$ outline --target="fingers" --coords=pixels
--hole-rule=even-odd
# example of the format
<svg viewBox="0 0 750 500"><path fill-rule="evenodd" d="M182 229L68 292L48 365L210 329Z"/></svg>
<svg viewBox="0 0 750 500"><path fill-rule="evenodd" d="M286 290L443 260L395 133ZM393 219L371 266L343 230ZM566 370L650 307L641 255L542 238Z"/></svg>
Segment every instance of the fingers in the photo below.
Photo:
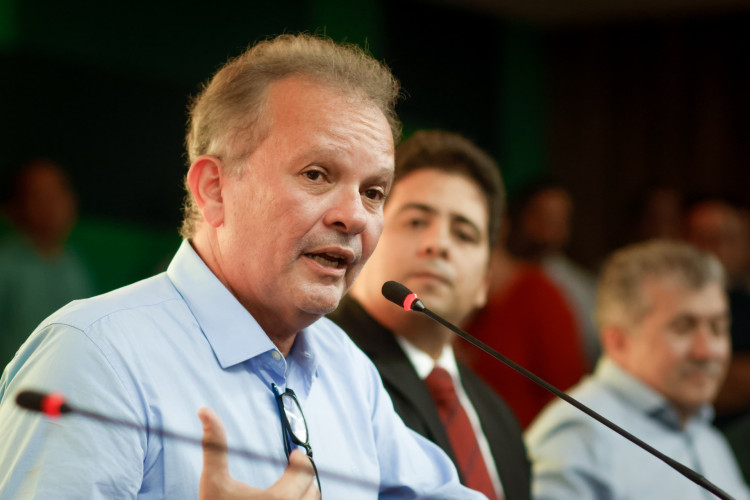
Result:
<svg viewBox="0 0 750 500"><path fill-rule="evenodd" d="M289 457L289 464L281 478L269 489L282 498L299 498L305 500L313 500L320 499L320 496L315 479L315 473L310 460L304 453L299 450L294 450Z"/></svg>
<svg viewBox="0 0 750 500"><path fill-rule="evenodd" d="M299 450L294 450L289 457L289 463L280 479L267 491L263 492L235 480L229 475L226 433L223 423L214 411L208 408L202 408L197 412L203 426L203 470L200 482L200 500L267 498L285 498L305 500L319 500L320 496L315 479L314 469L309 458Z"/></svg>
<svg viewBox="0 0 750 500"><path fill-rule="evenodd" d="M198 415L203 425L203 475L205 479L212 480L221 481L229 476L226 436L226 432L223 424L215 412L209 408L204 407L198 410Z"/></svg>

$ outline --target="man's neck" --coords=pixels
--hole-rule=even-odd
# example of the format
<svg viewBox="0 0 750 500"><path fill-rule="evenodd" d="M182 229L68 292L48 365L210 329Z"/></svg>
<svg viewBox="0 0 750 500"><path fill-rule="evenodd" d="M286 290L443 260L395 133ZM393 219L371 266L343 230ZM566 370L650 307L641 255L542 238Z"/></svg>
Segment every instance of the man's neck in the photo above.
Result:
<svg viewBox="0 0 750 500"><path fill-rule="evenodd" d="M282 354L286 357L290 351L295 341L297 336L302 330L318 320L322 316L305 313L301 311L294 315L281 317L276 311L266 309L261 307L256 303L247 303L235 295L238 300L251 315Z"/></svg>
<svg viewBox="0 0 750 500"><path fill-rule="evenodd" d="M286 358L291 350L297 337L297 333L290 336L286 336L281 338L276 338L270 334L267 333L268 336L284 357Z"/></svg>
<svg viewBox="0 0 750 500"><path fill-rule="evenodd" d="M209 241L199 234L190 241L191 245L197 254L216 277L250 314L282 354L286 357L290 351L298 334L305 328L318 320L321 316L298 311L297 314L285 316L279 315L277 311L265 308L260 301L252 301L240 296L232 288L226 280L216 259Z"/></svg>
<svg viewBox="0 0 750 500"><path fill-rule="evenodd" d="M689 422L694 418L700 413L702 407L696 407L692 406L688 407L675 404L676 403L670 402L671 405L675 411L677 415L680 429L685 430Z"/></svg>

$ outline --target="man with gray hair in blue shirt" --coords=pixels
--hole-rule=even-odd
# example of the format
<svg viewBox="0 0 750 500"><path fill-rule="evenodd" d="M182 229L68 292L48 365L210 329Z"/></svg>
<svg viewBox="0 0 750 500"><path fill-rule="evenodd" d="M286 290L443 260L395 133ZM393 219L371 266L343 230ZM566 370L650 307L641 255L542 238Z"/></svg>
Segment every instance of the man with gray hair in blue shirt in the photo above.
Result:
<svg viewBox="0 0 750 500"><path fill-rule="evenodd" d="M397 416L374 366L340 329L322 316L335 308L374 249L383 227L383 203L393 181L394 143L401 132L393 109L399 87L389 70L357 48L306 35L285 35L257 44L221 68L192 104L187 142L190 167L186 177L188 196L182 233L185 239L165 273L90 300L73 302L44 321L25 342L0 378L0 498L173 499L274 498L348 498L483 498L459 484L456 470L442 450L408 429ZM141 429L105 425L76 414L54 422L15 407L15 395L26 388L63 392L73 405L131 422ZM230 457L207 447L204 460L199 446L166 438L158 429L199 437L202 422L206 440L239 448L256 458Z"/></svg>
<svg viewBox="0 0 750 500"><path fill-rule="evenodd" d="M593 374L571 390L571 395L665 454L693 469L737 499L749 499L750 495L726 442L710 422L713 414L710 406L724 378L730 356L729 315L722 267L714 257L678 242L654 241L626 248L614 254L605 265L599 284L596 313L604 354ZM525 436L533 463L533 494L537 499L708 499L714 496L657 459L568 404L558 400L548 406L531 425Z"/></svg>

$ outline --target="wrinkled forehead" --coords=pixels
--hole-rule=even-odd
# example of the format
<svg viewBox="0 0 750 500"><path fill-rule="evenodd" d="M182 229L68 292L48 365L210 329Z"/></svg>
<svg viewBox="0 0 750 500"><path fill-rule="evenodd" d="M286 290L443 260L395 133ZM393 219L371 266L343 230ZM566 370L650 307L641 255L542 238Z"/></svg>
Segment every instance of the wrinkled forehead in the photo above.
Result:
<svg viewBox="0 0 750 500"><path fill-rule="evenodd" d="M389 121L385 111L378 104L375 100L366 93L364 89L348 82L332 80L331 78L305 74L295 74L271 81L266 88L262 97L263 106L261 108L266 119L272 119L274 109L284 105L288 101L291 92L292 97L299 92L304 92L309 99L305 99L312 108L326 108L326 104L333 100L338 103L335 111L342 113L353 108L365 109L373 118L381 119L386 124L394 144L396 140L394 124ZM310 115L309 119L317 118Z"/></svg>
<svg viewBox="0 0 750 500"><path fill-rule="evenodd" d="M330 137L329 149L349 150L360 141L369 141L371 152L386 156L389 170L393 170L394 145L391 125L379 107L360 90L303 75L292 75L272 81L266 88L258 105L252 112L237 118L226 142L229 158L234 161L242 161L268 139L277 140L281 137L312 129L325 130ZM355 130L349 125L354 114L367 126ZM387 130L387 135L381 134Z"/></svg>

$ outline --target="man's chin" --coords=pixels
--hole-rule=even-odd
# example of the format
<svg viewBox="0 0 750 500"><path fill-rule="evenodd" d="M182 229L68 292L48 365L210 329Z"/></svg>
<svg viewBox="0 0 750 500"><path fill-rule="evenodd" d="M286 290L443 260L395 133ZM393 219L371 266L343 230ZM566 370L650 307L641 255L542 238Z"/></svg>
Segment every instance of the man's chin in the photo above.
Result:
<svg viewBox="0 0 750 500"><path fill-rule="evenodd" d="M420 297L429 298L434 297L434 300L442 300L448 302L453 302L459 299L458 295L457 285L453 280L429 275L415 275L409 277L404 284L412 288Z"/></svg>
<svg viewBox="0 0 750 500"><path fill-rule="evenodd" d="M688 408L694 411L697 411L704 406L713 402L718 391L718 388L701 387L694 390L687 394L683 394L679 400L678 405L684 408Z"/></svg>
<svg viewBox="0 0 750 500"><path fill-rule="evenodd" d="M424 302L425 306L437 312L439 309L443 309L447 306L451 306L455 301L452 291L445 284L439 283L431 283L427 284L414 280L413 285L410 283L406 285Z"/></svg>
<svg viewBox="0 0 750 500"><path fill-rule="evenodd" d="M312 315L323 316L332 312L337 308L339 303L345 292L344 287L339 285L312 285L306 292L300 303L300 309L306 313Z"/></svg>
<svg viewBox="0 0 750 500"><path fill-rule="evenodd" d="M463 308L453 295L448 296L441 294L432 295L428 293L424 294L417 293L418 297L430 311L438 315L452 323L460 326L461 324L469 314L469 312L462 311Z"/></svg>

